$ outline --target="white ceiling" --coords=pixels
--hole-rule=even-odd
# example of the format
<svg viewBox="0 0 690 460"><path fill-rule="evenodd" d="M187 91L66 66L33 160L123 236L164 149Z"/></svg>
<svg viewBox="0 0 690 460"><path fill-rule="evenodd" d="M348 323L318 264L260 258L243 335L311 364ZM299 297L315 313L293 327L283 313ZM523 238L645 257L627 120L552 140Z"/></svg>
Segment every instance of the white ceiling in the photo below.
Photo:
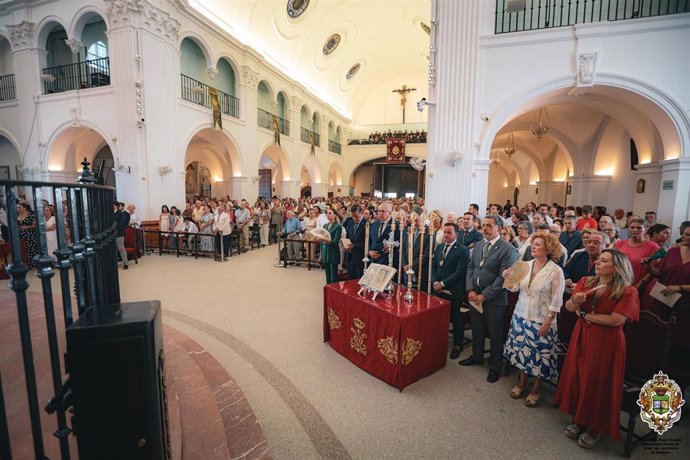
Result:
<svg viewBox="0 0 690 460"><path fill-rule="evenodd" d="M428 68L429 35L420 27L420 21L429 24L430 0L312 0L301 16L292 19L287 13L288 0L189 0L190 6L217 24L239 40L258 51L291 78L303 84L317 96L332 105L345 116L351 117L355 110L355 104L394 77L425 78ZM328 38L337 32L341 37L340 45L329 55L324 55L322 49ZM349 69L358 62L362 66L357 74L349 80L345 77Z"/></svg>

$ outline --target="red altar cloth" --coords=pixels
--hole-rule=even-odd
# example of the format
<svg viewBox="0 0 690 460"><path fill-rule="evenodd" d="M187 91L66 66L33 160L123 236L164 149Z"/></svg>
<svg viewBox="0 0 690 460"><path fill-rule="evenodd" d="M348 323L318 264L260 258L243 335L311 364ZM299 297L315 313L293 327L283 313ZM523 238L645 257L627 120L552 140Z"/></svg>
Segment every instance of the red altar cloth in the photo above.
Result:
<svg viewBox="0 0 690 460"><path fill-rule="evenodd" d="M343 282L329 284L324 287L324 342L330 342L331 347L362 369L401 390L412 383L435 372L446 365L450 311L450 305L448 301L413 290L414 298L411 304L404 301L405 288L396 285L392 298L378 297L374 302L370 296L363 298L358 296L359 287L357 279Z"/></svg>

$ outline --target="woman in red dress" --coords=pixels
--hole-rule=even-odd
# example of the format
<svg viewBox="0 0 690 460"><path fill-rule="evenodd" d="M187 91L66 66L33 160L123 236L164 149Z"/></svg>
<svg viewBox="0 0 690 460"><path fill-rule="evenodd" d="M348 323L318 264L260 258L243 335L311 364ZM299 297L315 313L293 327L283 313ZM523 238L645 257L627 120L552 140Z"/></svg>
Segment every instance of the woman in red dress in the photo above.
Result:
<svg viewBox="0 0 690 460"><path fill-rule="evenodd" d="M620 415L626 356L626 345L623 327L626 321L637 321L639 316L639 303L637 290L632 287L633 273L630 263L623 253L614 249L603 251L596 264L594 277L584 277L577 283L572 296L565 305L568 310L578 314L579 318L573 333L554 402L563 412L573 416L572 423L565 428L566 436L576 439L582 448L592 448L604 434L611 436L615 441L620 441Z"/></svg>

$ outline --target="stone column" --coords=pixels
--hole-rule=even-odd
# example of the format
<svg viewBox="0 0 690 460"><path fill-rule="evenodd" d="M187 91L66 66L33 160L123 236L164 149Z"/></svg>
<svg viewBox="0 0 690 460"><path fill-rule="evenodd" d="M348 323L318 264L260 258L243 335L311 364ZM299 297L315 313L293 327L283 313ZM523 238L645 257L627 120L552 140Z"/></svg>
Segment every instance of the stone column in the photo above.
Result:
<svg viewBox="0 0 690 460"><path fill-rule="evenodd" d="M480 0L436 0L436 12L432 11L432 37L435 33L435 42L431 44L435 60L435 81L430 85L428 100L436 104L428 106L428 152L426 190L427 207L445 212L453 210L466 210L471 202L478 203L481 210L485 209L488 189L488 162L474 158L477 151L480 115L477 104L479 98L478 73Z"/></svg>
<svg viewBox="0 0 690 460"><path fill-rule="evenodd" d="M259 73L247 65L242 65L241 70L240 104L241 106L241 118L247 123L241 131L241 136L238 140L238 145L242 146L242 163L241 168L243 177L254 177L258 175L259 162L261 154L259 150L262 147L257 144L258 98L257 86L259 81ZM258 194L258 182L254 184L248 184L253 186L253 191L248 190L246 182L242 187L243 193L249 194L244 197L248 200L254 200ZM234 183L237 178L232 178ZM230 190L235 191L235 186Z"/></svg>
<svg viewBox="0 0 690 460"><path fill-rule="evenodd" d="M19 102L19 129L15 134L20 145L27 147L26 155L22 158L23 151L18 152L24 167L35 169L38 175L24 178L28 180L41 180L40 175L41 170L46 170L48 165L42 163L46 160L42 142L42 135L38 127L34 127L34 114L36 107L36 101L42 93L42 86L40 78L41 70L39 64L39 58L44 52L33 46L36 25L31 22L23 21L19 24L7 26L12 44L14 65L16 98ZM16 110L8 108L4 110Z"/></svg>

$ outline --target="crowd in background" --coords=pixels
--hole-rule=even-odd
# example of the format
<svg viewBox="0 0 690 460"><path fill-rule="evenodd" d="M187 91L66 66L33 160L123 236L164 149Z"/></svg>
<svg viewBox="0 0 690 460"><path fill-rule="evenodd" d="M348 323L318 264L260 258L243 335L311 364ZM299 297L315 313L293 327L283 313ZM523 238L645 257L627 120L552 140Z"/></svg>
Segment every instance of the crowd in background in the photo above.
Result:
<svg viewBox="0 0 690 460"><path fill-rule="evenodd" d="M351 145L385 144L387 139L392 138L405 139L407 143L427 143L427 132L424 130L411 131L405 130L404 131L398 130L393 131L389 130L386 132L379 132L377 131L372 133L365 139L354 139L349 142L349 145Z"/></svg>

